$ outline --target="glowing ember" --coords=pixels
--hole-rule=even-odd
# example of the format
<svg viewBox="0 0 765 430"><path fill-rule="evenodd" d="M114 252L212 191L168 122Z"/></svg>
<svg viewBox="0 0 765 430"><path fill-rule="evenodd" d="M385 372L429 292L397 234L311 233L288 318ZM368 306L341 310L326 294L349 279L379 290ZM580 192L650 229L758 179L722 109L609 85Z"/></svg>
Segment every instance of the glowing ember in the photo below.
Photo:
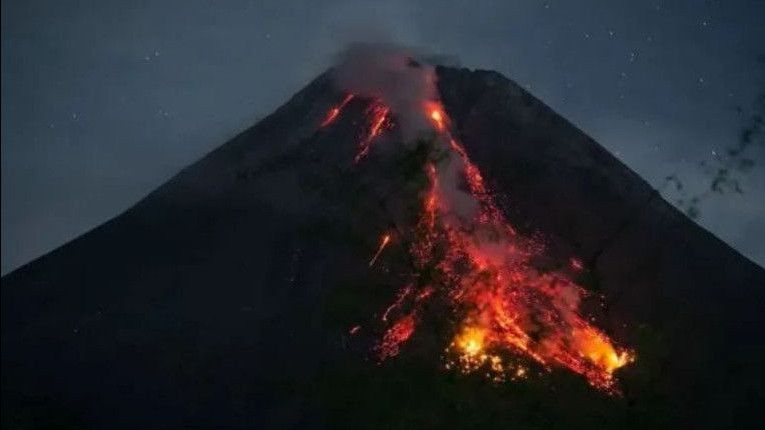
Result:
<svg viewBox="0 0 765 430"><path fill-rule="evenodd" d="M445 121L445 115L439 103L431 102L425 102L425 108L427 113L429 117L438 131L441 132L445 131L446 126Z"/></svg>
<svg viewBox="0 0 765 430"><path fill-rule="evenodd" d="M380 360L384 360L399 353L400 346L410 338L414 332L416 323L414 313L406 315L395 322L392 327L387 330L381 342L377 348Z"/></svg>
<svg viewBox="0 0 765 430"><path fill-rule="evenodd" d="M390 234L385 233L382 238L381 242L376 252L368 264L369 267L372 267L384 249L388 244L390 242L391 238Z"/></svg>
<svg viewBox="0 0 765 430"><path fill-rule="evenodd" d="M359 325L355 325L349 330L349 334L351 335L355 335L361 328L361 326Z"/></svg>
<svg viewBox="0 0 765 430"><path fill-rule="evenodd" d="M321 128L324 128L331 124L338 116L343 108L353 99L354 95L352 94L347 94L344 98L340 104L330 110L327 114L324 120L320 125Z"/></svg>
<svg viewBox="0 0 765 430"><path fill-rule="evenodd" d="M433 287L427 286L429 287L422 288L421 292L416 296L416 301L419 301L424 300L431 296L431 295L434 291Z"/></svg>

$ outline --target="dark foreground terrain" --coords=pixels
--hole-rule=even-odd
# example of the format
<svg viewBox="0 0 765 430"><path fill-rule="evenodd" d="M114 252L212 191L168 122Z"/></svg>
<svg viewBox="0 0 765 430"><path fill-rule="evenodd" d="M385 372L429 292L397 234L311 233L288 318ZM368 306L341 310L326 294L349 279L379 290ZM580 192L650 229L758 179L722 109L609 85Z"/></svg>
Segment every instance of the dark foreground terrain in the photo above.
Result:
<svg viewBox="0 0 765 430"><path fill-rule="evenodd" d="M352 165L362 107L353 103L331 128L317 129L327 110L343 96L324 74L276 112L182 172L125 213L2 279L2 428L380 428L591 428L743 428L761 415L765 385L765 272L667 204L651 187L584 134L506 78L492 72L438 68L439 89L454 130L500 200L508 219L523 232L541 236L561 262L575 256L584 262L581 284L606 297L606 311L598 324L621 344L636 349L637 361L617 372L623 396L610 396L592 388L576 375L554 370L519 382L492 385L479 375L465 376L444 371L437 346L413 338L396 358L377 365L368 353L381 332L376 318L401 284L397 268L405 252L393 244L375 271L366 266L383 230L408 219L418 192L410 182L412 154L375 148L363 163ZM363 327L354 337L347 330L358 323Z"/></svg>

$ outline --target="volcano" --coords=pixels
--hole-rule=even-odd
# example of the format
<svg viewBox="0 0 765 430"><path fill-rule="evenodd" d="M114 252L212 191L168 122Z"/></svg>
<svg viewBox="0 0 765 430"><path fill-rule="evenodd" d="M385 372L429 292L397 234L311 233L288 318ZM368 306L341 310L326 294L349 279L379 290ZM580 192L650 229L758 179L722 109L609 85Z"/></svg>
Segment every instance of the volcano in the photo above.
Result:
<svg viewBox="0 0 765 430"><path fill-rule="evenodd" d="M181 172L122 215L2 278L2 420L6 428L559 428L740 428L758 416L765 382L765 271L701 228L664 201L655 190L586 135L512 81L494 72L425 65L408 58L390 69L374 62L339 66L316 78L280 109Z"/></svg>

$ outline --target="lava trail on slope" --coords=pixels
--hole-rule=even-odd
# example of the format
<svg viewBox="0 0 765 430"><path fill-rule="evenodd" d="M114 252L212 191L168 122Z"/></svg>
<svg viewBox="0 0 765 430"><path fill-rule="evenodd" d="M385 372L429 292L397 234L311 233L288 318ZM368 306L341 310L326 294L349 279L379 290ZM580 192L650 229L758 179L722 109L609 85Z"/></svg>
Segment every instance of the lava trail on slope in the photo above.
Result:
<svg viewBox="0 0 765 430"><path fill-rule="evenodd" d="M546 251L539 242L518 234L499 208L478 167L472 163L465 149L452 134L450 121L437 97L415 100L419 107L413 111L399 112L386 104L386 93L348 94L338 106L331 109L321 127L330 125L349 101L357 97L366 99L364 132L360 138L354 163L358 163L369 154L375 139L401 122L428 124L420 128L419 142L426 142L428 155L423 168L427 184L421 195L419 220L399 243L407 243L414 269L409 283L401 288L394 301L382 314L382 322L388 326L375 349L378 360L385 360L398 355L403 344L415 336L423 304L435 298L447 302L451 312L445 318L452 318L455 329L450 339L444 341L444 367L466 373L479 371L495 382L528 377L532 366L545 370L562 367L585 377L589 384L608 393L620 393L613 372L634 360L634 352L615 346L612 340L580 312L580 301L591 294L572 280L573 274L581 269L581 263L575 260L570 263L570 270L541 271L532 262ZM417 73L424 74L421 81L433 86L436 77L432 68L417 65ZM371 269L390 240L390 233L383 233L378 250L368 263Z"/></svg>

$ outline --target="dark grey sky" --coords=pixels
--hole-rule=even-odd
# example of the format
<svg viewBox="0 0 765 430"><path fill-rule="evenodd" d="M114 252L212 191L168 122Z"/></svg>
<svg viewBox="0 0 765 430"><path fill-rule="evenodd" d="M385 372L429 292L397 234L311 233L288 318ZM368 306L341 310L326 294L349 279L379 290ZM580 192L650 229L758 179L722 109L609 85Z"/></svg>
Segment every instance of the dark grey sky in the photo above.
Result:
<svg viewBox="0 0 765 430"><path fill-rule="evenodd" d="M10 270L58 246L118 214L183 167L275 108L330 64L335 52L356 39L393 41L456 57L466 67L496 69L523 85L592 136L657 187L667 174L679 172L687 184L703 187L709 180L695 165L734 144L745 118L735 110L736 105L749 106L763 86L763 66L755 59L765 52L765 1L515 0L349 1L131 0L2 0L2 273ZM765 263L765 173L760 168L742 180L747 194L719 197L703 202L700 223L761 265Z"/></svg>

